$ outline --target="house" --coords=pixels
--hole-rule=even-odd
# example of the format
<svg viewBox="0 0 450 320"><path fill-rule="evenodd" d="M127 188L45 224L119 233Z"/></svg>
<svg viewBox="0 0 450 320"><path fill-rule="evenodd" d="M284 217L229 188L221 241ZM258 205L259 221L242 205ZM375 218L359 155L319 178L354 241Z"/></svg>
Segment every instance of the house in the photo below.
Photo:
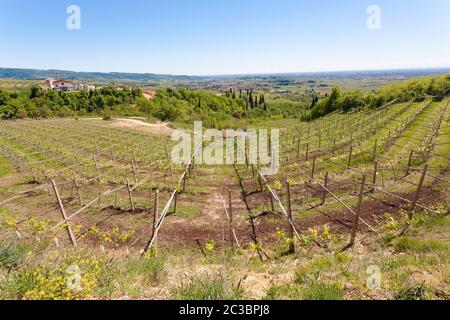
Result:
<svg viewBox="0 0 450 320"><path fill-rule="evenodd" d="M52 90L58 90L70 92L75 91L77 91L77 84L74 83L70 81L62 80L57 80L52 82Z"/></svg>
<svg viewBox="0 0 450 320"><path fill-rule="evenodd" d="M91 85L78 83L74 86L76 87L76 91L83 90L95 90L96 88L96 87Z"/></svg>
<svg viewBox="0 0 450 320"><path fill-rule="evenodd" d="M76 92L82 90L95 90L95 86L93 86L89 85L66 80L56 80L49 78L50 79L46 79L46 83L47 87L51 90L55 90L69 92Z"/></svg>

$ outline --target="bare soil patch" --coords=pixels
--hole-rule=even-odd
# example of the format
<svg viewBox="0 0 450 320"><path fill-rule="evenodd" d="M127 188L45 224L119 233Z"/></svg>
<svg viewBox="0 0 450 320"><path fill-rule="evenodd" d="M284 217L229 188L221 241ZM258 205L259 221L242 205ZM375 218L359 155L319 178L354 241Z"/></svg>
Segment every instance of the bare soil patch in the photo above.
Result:
<svg viewBox="0 0 450 320"><path fill-rule="evenodd" d="M140 120L134 119L116 119L110 122L111 126L119 128L128 128L135 129L149 133L170 136L175 129L170 128L167 123L158 122L156 123L148 123Z"/></svg>

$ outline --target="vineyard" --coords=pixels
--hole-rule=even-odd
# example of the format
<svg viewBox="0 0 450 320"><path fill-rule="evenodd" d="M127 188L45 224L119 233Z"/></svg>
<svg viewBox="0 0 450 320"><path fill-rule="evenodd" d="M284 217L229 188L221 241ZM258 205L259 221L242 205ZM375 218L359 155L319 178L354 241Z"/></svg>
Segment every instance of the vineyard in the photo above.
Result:
<svg viewBox="0 0 450 320"><path fill-rule="evenodd" d="M334 113L315 121L282 129L280 140L280 172L275 176L264 177L259 166L248 164L229 166L208 166L195 164L195 157L185 166L174 165L171 160L172 141L169 136L155 135L140 129L113 127L109 121L80 119L2 121L0 127L0 233L3 242L44 245L58 252L66 250L92 250L98 254L116 258L126 255L157 262L158 256L172 256L172 263L190 256L199 261L209 261L213 269L224 260L242 260L246 269L253 265L260 271L275 263L280 268L292 265L292 260L284 261L289 256L306 261L327 252L342 258L350 251L357 255L388 234L406 235L418 220L442 215L449 201L450 116L449 99L435 101L431 99L419 102L391 103L379 108L345 114ZM265 283L264 295L292 296L271 283L278 276ZM243 285L234 283L230 290L235 293L232 297L243 297L236 292L260 282L255 275ZM164 290L153 296L149 292L147 298L170 296ZM171 295L183 298L183 287ZM248 149L239 150L247 159L251 156Z"/></svg>

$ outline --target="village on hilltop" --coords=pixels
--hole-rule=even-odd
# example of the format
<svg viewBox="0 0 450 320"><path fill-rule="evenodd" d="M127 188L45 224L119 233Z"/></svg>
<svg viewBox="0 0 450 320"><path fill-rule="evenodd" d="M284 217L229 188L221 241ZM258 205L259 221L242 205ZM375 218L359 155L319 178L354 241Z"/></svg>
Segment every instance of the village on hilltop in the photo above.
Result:
<svg viewBox="0 0 450 320"><path fill-rule="evenodd" d="M51 78L47 78L49 79L46 79L45 83L48 89L52 90L70 92L75 92L83 90L94 90L97 88L94 86L90 85L72 81L66 80L59 80L61 79L56 80Z"/></svg>

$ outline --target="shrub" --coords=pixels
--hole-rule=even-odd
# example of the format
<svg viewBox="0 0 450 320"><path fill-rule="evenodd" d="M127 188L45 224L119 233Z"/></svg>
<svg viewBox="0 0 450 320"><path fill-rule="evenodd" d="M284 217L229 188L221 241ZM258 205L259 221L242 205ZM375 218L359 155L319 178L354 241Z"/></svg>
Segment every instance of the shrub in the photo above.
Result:
<svg viewBox="0 0 450 320"><path fill-rule="evenodd" d="M143 278L144 284L151 286L155 286L161 283L165 280L167 276L167 272L165 268L166 258L162 255L155 252L151 252L142 257L134 258L129 258L127 265L127 270L129 270L131 275L137 276L141 275Z"/></svg>
<svg viewBox="0 0 450 320"><path fill-rule="evenodd" d="M344 294L344 290L338 284L334 283L329 284L318 281L315 281L301 291L301 295L304 300L341 300Z"/></svg>
<svg viewBox="0 0 450 320"><path fill-rule="evenodd" d="M245 292L241 285L240 281L236 284L230 284L222 274L211 275L207 275L200 278L196 277L186 284L183 284L173 292L173 298L177 300L238 300L244 298Z"/></svg>
<svg viewBox="0 0 450 320"><path fill-rule="evenodd" d="M17 263L21 260L24 255L26 251L26 247L22 246L12 245L14 244L7 245L1 241L0 246L0 267L9 268L11 268L17 265Z"/></svg>
<svg viewBox="0 0 450 320"><path fill-rule="evenodd" d="M424 300L426 296L426 291L424 285L424 284L420 285L413 285L406 287L402 288L395 296L395 300L406 300L410 301L415 300Z"/></svg>

